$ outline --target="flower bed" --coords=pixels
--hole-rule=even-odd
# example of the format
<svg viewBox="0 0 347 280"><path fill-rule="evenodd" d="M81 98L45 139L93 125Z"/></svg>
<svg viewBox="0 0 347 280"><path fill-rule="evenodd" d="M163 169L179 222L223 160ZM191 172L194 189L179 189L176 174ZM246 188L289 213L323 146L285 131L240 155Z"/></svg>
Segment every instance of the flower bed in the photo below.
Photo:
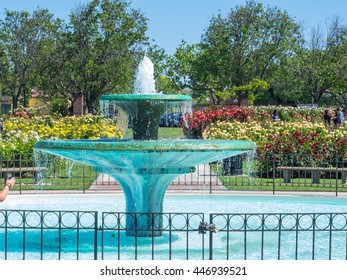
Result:
<svg viewBox="0 0 347 280"><path fill-rule="evenodd" d="M246 122L262 124L272 120L272 112L277 108L279 115L279 119L286 122L308 122L313 123L317 122L321 123L323 115L324 109L303 109L288 107L261 106L257 107L207 107L203 109L195 109L192 114L186 116L183 128L185 133L188 138L202 138L203 131L213 123L222 122Z"/></svg>
<svg viewBox="0 0 347 280"><path fill-rule="evenodd" d="M117 137L121 138L121 133L116 130L115 121L110 119L105 119L101 116L84 115L86 116L74 117L56 118L48 116L34 117L30 118L26 117L12 117L4 119L4 127L0 141L0 155L2 159L8 159L18 154L27 155L32 155L33 151L33 147L36 142L40 140L59 139L93 139Z"/></svg>
<svg viewBox="0 0 347 280"><path fill-rule="evenodd" d="M332 153L337 152L342 156L346 155L347 147L347 131L345 128L329 129L325 127L323 123L297 122L265 122L261 123L249 122L236 122L217 122L209 126L203 133L203 139L234 139L254 141L257 145L258 154L261 156L267 153L278 154L284 153L297 154L311 154L313 159L318 158L330 157Z"/></svg>
<svg viewBox="0 0 347 280"><path fill-rule="evenodd" d="M193 138L229 140L233 139L254 141L257 145L257 150L259 162L259 170L265 163L263 162L276 155L276 162L281 164L300 165L304 164L302 157L304 154L306 166L329 166L330 159L334 156L336 161L345 166L345 157L347 150L347 131L345 127L329 128L324 125L323 118L324 108L317 109L277 108L280 116L280 121L273 123L271 114L275 107L268 107L236 108L228 107L230 108L207 108L199 111L195 111L187 117L185 131L186 135Z"/></svg>

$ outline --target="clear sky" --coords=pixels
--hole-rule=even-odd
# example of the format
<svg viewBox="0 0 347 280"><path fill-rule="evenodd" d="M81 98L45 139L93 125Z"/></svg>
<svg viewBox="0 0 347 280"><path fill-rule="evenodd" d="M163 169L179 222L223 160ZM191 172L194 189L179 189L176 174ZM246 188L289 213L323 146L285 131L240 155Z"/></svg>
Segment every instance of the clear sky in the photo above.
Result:
<svg viewBox="0 0 347 280"><path fill-rule="evenodd" d="M165 49L171 55L183 39L189 43L197 43L208 25L212 16L220 12L225 16L234 6L246 4L246 0L131 0L131 7L141 10L148 19L148 25L149 29L147 35L154 40L156 44ZM340 16L343 20L344 24L347 24L347 0L259 0L257 1L270 6L276 6L286 11L299 22L305 23L308 31L320 24L323 28L328 20L335 16ZM76 4L82 2L82 3L89 2L88 0L0 0L0 20L4 15L4 9L21 11L19 10L25 10L31 12L39 7L46 8L57 17L67 20L69 14Z"/></svg>

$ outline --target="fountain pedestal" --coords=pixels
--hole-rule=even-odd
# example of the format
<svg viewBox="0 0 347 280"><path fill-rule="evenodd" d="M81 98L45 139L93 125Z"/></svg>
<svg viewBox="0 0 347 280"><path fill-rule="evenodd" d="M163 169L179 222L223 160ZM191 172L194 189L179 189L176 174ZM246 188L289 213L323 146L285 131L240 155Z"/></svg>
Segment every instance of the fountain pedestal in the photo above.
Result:
<svg viewBox="0 0 347 280"><path fill-rule="evenodd" d="M154 169L142 168L131 174L127 173L124 169L101 169L95 168L96 172L104 173L109 175L116 179L124 192L126 203L126 213L137 213L136 216L131 214L127 215L126 222L126 229L127 235L144 237L149 236L158 236L162 235L163 221L162 222L163 202L165 193L172 181L183 174L191 173L195 171L195 167L186 168L156 168Z"/></svg>
<svg viewBox="0 0 347 280"><path fill-rule="evenodd" d="M100 99L100 107L106 112L110 112L110 108L116 110L118 108L125 112L132 126L134 140L154 140L158 139L158 129L161 117L165 112L174 107L181 106L183 111L187 108L191 108L191 97L186 95L150 94L114 94L112 95L103 95ZM111 115L115 113L112 111Z"/></svg>

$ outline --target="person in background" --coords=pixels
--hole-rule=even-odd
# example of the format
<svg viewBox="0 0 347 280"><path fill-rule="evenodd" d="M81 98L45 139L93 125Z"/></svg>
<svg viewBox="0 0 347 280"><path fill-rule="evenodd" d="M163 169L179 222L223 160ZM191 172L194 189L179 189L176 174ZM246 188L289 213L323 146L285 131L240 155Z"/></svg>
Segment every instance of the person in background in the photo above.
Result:
<svg viewBox="0 0 347 280"><path fill-rule="evenodd" d="M344 113L342 109L341 111L338 107L340 118L340 125L343 126L344 124Z"/></svg>
<svg viewBox="0 0 347 280"><path fill-rule="evenodd" d="M330 127L331 125L331 115L329 114L329 110L325 110L323 117L324 123L327 127Z"/></svg>
<svg viewBox="0 0 347 280"><path fill-rule="evenodd" d="M3 202L6 198L8 194L8 193L14 185L15 183L15 178L13 177L8 179L7 179L4 186L3 190L0 193L0 202Z"/></svg>
<svg viewBox="0 0 347 280"><path fill-rule="evenodd" d="M339 127L339 126L343 126L344 122L344 117L343 113L340 108L337 108L336 110L336 114L334 124Z"/></svg>
<svg viewBox="0 0 347 280"><path fill-rule="evenodd" d="M273 121L275 122L279 120L278 110L275 109L273 112L272 117Z"/></svg>

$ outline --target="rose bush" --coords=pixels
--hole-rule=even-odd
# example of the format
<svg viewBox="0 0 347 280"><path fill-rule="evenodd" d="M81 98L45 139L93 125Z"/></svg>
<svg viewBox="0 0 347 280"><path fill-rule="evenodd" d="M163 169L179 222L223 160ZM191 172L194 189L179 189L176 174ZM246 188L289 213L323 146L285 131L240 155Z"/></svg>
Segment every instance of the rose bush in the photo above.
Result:
<svg viewBox="0 0 347 280"><path fill-rule="evenodd" d="M280 117L280 121L273 123L271 115L275 107L267 107L237 108L207 108L199 111L195 111L187 117L185 130L187 135L193 138L216 139L226 139L230 140L234 139L254 141L257 145L257 150L259 162L259 170L266 166L266 161L276 157L276 164L287 165L285 164L296 165L329 166L338 162L339 166L346 166L345 156L347 151L347 131L346 127L329 128L324 125L323 118L324 108L314 109L304 109L277 107Z"/></svg>
<svg viewBox="0 0 347 280"><path fill-rule="evenodd" d="M203 131L212 124L218 122L243 122L258 123L262 124L272 120L272 113L276 108L278 111L280 120L288 122L309 122L314 123L316 122L321 123L323 117L324 109L321 108L317 109L310 109L287 107L261 106L257 107L224 107L220 108L216 107L207 107L201 110L197 109L193 110L192 114L187 115L183 124L185 135L189 138L202 138Z"/></svg>
<svg viewBox="0 0 347 280"><path fill-rule="evenodd" d="M310 154L313 156L321 157L330 156L332 152L338 151L340 154L345 155L347 148L347 130L344 128L338 128L331 130L325 127L323 123L297 122L266 122L262 123L240 122L236 121L234 122L218 122L210 125L203 133L203 139L234 139L254 141L257 145L259 154L262 155L270 152L276 154L282 153L301 154Z"/></svg>

